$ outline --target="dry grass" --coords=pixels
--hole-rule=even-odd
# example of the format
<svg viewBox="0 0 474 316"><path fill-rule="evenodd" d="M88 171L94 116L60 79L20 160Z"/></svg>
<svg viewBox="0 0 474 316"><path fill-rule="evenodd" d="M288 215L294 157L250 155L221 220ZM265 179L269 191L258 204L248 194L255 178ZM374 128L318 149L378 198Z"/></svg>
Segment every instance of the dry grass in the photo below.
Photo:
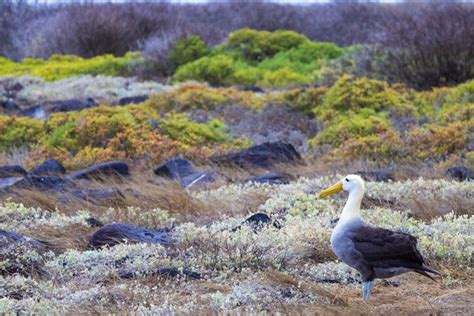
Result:
<svg viewBox="0 0 474 316"><path fill-rule="evenodd" d="M212 172L217 181L200 188L183 189L178 182L159 178L150 172L145 172L138 170L133 170L133 176L125 179L111 178L104 181L79 182L75 189L100 189L113 188L118 189L120 193L105 199L79 198L68 194L66 202L64 192L46 192L31 190L19 190L14 194L7 196L11 201L21 203L29 207L37 207L47 210L70 215L74 214L81 210L88 210L94 217L101 218L111 208L115 209L114 220L139 225L144 225L143 218L129 212L128 207L142 209L141 214L145 216L148 211L158 208L167 212L179 222L193 221L199 223L204 224L223 216L244 216L253 212L268 199L268 194L257 190L244 193L238 197L238 204L235 197L226 199L221 197L204 201L194 198L191 193L206 190L216 189L229 183L241 183L245 180L269 172L262 169L253 169L233 168L209 165L197 167L200 170ZM403 199L394 200L365 196L363 203L363 208L378 207L385 207L397 210L410 210L411 214L418 219L429 220L433 218L450 212L454 209L456 215L469 214L474 215L474 206L472 200L472 195L458 195L452 194L448 198L435 195L427 197L421 195ZM373 169L359 162L355 162L348 166L329 166L320 160L295 165L287 164L281 164L274 166L273 171L289 174L295 179L302 177L310 178L323 176L327 176L336 180L340 175ZM417 173L410 173L411 167L402 166L394 169L396 179L402 181L407 178L414 179L422 175L429 179L442 177L444 175L438 170L426 167L418 169ZM345 196L336 197L343 205Z"/></svg>

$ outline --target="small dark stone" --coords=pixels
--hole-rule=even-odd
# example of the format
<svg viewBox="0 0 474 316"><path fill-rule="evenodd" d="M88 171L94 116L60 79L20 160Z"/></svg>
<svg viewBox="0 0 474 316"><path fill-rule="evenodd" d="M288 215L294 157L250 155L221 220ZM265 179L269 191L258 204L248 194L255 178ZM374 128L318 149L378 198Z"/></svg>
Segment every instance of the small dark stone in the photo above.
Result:
<svg viewBox="0 0 474 316"><path fill-rule="evenodd" d="M195 280L201 279L201 277L200 273L190 270L186 269L180 270L176 268L160 268L157 272L157 274L165 276L177 277L178 276L183 276L187 277L191 279L197 279Z"/></svg>
<svg viewBox="0 0 474 316"><path fill-rule="evenodd" d="M9 231L1 230L0 228L0 239L5 238L13 242L30 243L34 244L38 246L44 245L40 242L22 235L18 233Z"/></svg>
<svg viewBox="0 0 474 316"><path fill-rule="evenodd" d="M19 110L20 109L16 102L12 99L9 99L1 103L1 106L6 113L9 114Z"/></svg>
<svg viewBox="0 0 474 316"><path fill-rule="evenodd" d="M198 172L182 177L180 183L182 188L189 188L196 185L201 184L210 183L214 182L214 178L209 174L207 173Z"/></svg>
<svg viewBox="0 0 474 316"><path fill-rule="evenodd" d="M257 86L247 86L243 87L240 87L239 90L241 91L245 91L257 93L264 93L265 91L265 90Z"/></svg>
<svg viewBox="0 0 474 316"><path fill-rule="evenodd" d="M233 164L242 167L253 167L268 168L279 163L297 162L302 159L300 155L292 145L287 143L279 142L271 143L267 142L260 145L254 146L242 151L212 158L215 163L224 164Z"/></svg>
<svg viewBox="0 0 474 316"><path fill-rule="evenodd" d="M71 174L66 177L69 179L101 179L107 176L129 176L129 168L127 162L115 161L111 162L106 162L94 165L84 169L78 171Z"/></svg>
<svg viewBox="0 0 474 316"><path fill-rule="evenodd" d="M97 103L93 100L95 99L88 97L90 98L84 99L74 99L55 101L48 103L48 106L49 112L59 112L78 111L89 108L97 106Z"/></svg>
<svg viewBox="0 0 474 316"><path fill-rule="evenodd" d="M86 219L86 222L89 226L94 227L100 227L104 226L103 222L92 217L90 217Z"/></svg>
<svg viewBox="0 0 474 316"><path fill-rule="evenodd" d="M185 177L191 174L195 173L194 167L190 161L186 159L180 158L175 158L168 161L157 168L154 171L155 174L162 177L166 177L172 179L180 179Z"/></svg>
<svg viewBox="0 0 474 316"><path fill-rule="evenodd" d="M279 173L270 173L268 174L251 178L245 181L246 182L266 183L271 184L289 184L291 179L291 176L287 174Z"/></svg>
<svg viewBox="0 0 474 316"><path fill-rule="evenodd" d="M91 238L89 245L90 248L99 248L103 246L113 246L117 244L126 242L133 243L153 243L168 244L171 240L168 232L156 231L128 224L114 223L110 224L107 224L98 229Z"/></svg>
<svg viewBox="0 0 474 316"><path fill-rule="evenodd" d="M147 95L142 95L138 96L126 97L119 99L118 104L118 105L123 106L130 104L136 104L141 103L149 99L149 96Z"/></svg>
<svg viewBox="0 0 474 316"><path fill-rule="evenodd" d="M86 99L72 99L53 101L47 102L33 106L24 110L20 111L19 116L25 116L35 118L42 119L46 118L50 113L59 112L78 111L89 108L97 106L97 104L91 97Z"/></svg>
<svg viewBox="0 0 474 316"><path fill-rule="evenodd" d="M473 180L474 178L474 172L468 168L464 166L455 166L448 168L446 171L446 175L459 181Z"/></svg>
<svg viewBox="0 0 474 316"><path fill-rule="evenodd" d="M24 176L27 174L26 170L22 167L18 165L7 165L3 166L0 166L0 178L6 178L11 177Z"/></svg>
<svg viewBox="0 0 474 316"><path fill-rule="evenodd" d="M254 231L254 232L258 232L260 230L264 227L269 225L273 225L275 228L279 229L283 226L277 221L272 220L267 214L263 213L257 213L252 215L247 218L238 226L230 230L234 232L241 228L242 225L250 225Z"/></svg>
<svg viewBox="0 0 474 316"><path fill-rule="evenodd" d="M295 296L292 292L291 289L287 288L282 288L284 289L280 289L280 292L283 298L292 298Z"/></svg>
<svg viewBox="0 0 474 316"><path fill-rule="evenodd" d="M24 88L23 85L18 82L17 82L12 86L10 86L9 90L12 91L18 92L22 90Z"/></svg>
<svg viewBox="0 0 474 316"><path fill-rule="evenodd" d="M34 168L30 171L30 174L35 175L59 175L64 174L67 172L66 171L62 164L58 161L54 159L49 159Z"/></svg>
<svg viewBox="0 0 474 316"><path fill-rule="evenodd" d="M391 181L395 181L395 177L392 171L391 171L387 169L379 169L381 170L367 171L361 171L357 172L363 179L367 181L386 182Z"/></svg>

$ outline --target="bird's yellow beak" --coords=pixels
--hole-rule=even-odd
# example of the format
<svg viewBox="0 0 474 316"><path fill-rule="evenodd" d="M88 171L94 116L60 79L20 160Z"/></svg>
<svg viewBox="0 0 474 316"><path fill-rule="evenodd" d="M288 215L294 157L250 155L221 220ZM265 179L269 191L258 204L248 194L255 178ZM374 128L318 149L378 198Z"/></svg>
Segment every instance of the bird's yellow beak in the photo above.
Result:
<svg viewBox="0 0 474 316"><path fill-rule="evenodd" d="M325 189L326 190L321 191L319 197L322 198L326 197L333 194L337 193L343 190L343 185L341 181L330 187Z"/></svg>

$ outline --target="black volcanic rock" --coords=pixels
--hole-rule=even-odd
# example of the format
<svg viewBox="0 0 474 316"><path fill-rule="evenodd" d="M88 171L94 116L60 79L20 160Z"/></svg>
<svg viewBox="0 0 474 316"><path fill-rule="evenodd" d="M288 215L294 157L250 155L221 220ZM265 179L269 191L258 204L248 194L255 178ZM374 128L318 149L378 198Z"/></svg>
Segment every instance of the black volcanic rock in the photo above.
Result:
<svg viewBox="0 0 474 316"><path fill-rule="evenodd" d="M117 176L126 176L130 175L129 170L128 164L126 162L118 161L113 161L107 162L97 164L89 167L70 174L66 177L71 180L80 179L103 179L104 177Z"/></svg>
<svg viewBox="0 0 474 316"><path fill-rule="evenodd" d="M46 102L28 108L19 112L19 116L24 116L41 119L45 118L51 113L59 112L78 111L89 108L97 106L97 104L91 97L86 99L71 99L54 101Z"/></svg>
<svg viewBox="0 0 474 316"><path fill-rule="evenodd" d="M291 144L280 142L271 143L267 142L260 145L254 146L240 152L214 157L213 160L215 163L232 164L242 167L253 167L268 168L279 163L298 162L301 160L301 156Z"/></svg>
<svg viewBox="0 0 474 316"><path fill-rule="evenodd" d="M0 166L0 178L16 177L20 176L24 176L27 174L26 170L22 167L18 165L3 165L5 166Z"/></svg>
<svg viewBox="0 0 474 316"><path fill-rule="evenodd" d="M0 103L1 107L5 113L10 114L11 114L18 111L20 109L16 102L12 99L9 99Z"/></svg>
<svg viewBox="0 0 474 316"><path fill-rule="evenodd" d="M455 166L448 168L446 171L446 175L459 181L473 180L474 178L474 172L468 168L464 166Z"/></svg>
<svg viewBox="0 0 474 316"><path fill-rule="evenodd" d="M155 169L154 173L159 176L164 177L171 179L180 179L192 174L196 172L193 165L189 160L181 158L175 158L170 160L169 160Z"/></svg>
<svg viewBox="0 0 474 316"><path fill-rule="evenodd" d="M247 218L238 226L232 229L233 233L239 229L244 225L250 225L254 231L254 232L258 232L259 231L264 227L269 225L273 225L275 228L279 229L281 228L281 224L274 220L270 218L267 214L263 213L257 213L252 215Z"/></svg>
<svg viewBox="0 0 474 316"><path fill-rule="evenodd" d="M94 248L99 248L103 246L114 246L114 245L126 242L131 243L153 243L168 244L171 239L168 232L161 232L135 226L130 224L112 223L103 226L97 230L91 238L89 243L89 247Z"/></svg>
<svg viewBox="0 0 474 316"><path fill-rule="evenodd" d="M149 96L147 95L142 95L138 96L126 97L119 99L118 104L118 105L123 106L130 104L138 104L143 102L149 99Z"/></svg>
<svg viewBox="0 0 474 316"><path fill-rule="evenodd" d="M365 180L367 181L386 182L391 181L395 181L395 176L391 170L387 169L381 169L379 170L367 171L363 171L355 172L358 174Z"/></svg>
<svg viewBox="0 0 474 316"><path fill-rule="evenodd" d="M54 159L48 159L42 163L31 170L30 173L32 175L61 175L66 173L66 171L62 164L58 161Z"/></svg>

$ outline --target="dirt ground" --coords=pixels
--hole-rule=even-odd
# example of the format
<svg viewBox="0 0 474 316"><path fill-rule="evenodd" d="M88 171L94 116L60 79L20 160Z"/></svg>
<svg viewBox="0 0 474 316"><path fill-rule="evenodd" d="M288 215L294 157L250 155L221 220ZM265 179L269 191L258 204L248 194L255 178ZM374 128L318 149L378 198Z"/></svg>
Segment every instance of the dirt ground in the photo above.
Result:
<svg viewBox="0 0 474 316"><path fill-rule="evenodd" d="M342 299L342 303L337 303L326 306L309 306L305 308L290 311L286 311L290 314L297 314L306 315L310 314L329 315L474 315L474 284L472 277L463 285L449 287L441 282L434 282L422 277L410 273L394 278L400 285L396 286L390 284L385 285L379 284L375 284L370 300L366 302L363 301L361 295L361 289L357 289L346 286L336 285L331 289L331 293L338 293L336 296Z"/></svg>

